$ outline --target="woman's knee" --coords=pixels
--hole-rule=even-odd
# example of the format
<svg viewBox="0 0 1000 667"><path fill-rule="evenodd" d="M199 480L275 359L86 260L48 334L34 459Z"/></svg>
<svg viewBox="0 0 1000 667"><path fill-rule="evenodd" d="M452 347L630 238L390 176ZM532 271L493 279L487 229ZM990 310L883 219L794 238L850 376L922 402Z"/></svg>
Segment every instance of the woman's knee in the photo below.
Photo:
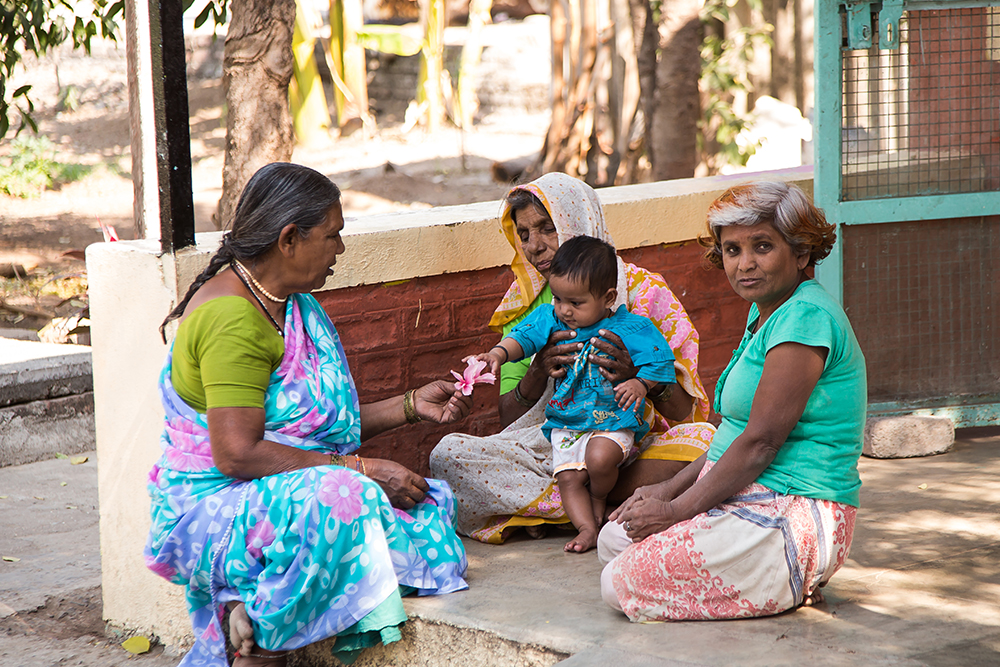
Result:
<svg viewBox="0 0 1000 667"><path fill-rule="evenodd" d="M623 611L613 585L613 579L612 564L608 563L602 570L601 579L601 589L602 599L611 607L619 611Z"/></svg>
<svg viewBox="0 0 1000 667"><path fill-rule="evenodd" d="M448 456L447 449L443 441L438 443L432 451L429 458L429 466L432 477L438 478L442 477L442 473L447 467L447 462Z"/></svg>
<svg viewBox="0 0 1000 667"><path fill-rule="evenodd" d="M623 526L615 521L610 521L602 527L598 538L597 551L598 558L601 563L608 563L615 558L633 543L628 537Z"/></svg>

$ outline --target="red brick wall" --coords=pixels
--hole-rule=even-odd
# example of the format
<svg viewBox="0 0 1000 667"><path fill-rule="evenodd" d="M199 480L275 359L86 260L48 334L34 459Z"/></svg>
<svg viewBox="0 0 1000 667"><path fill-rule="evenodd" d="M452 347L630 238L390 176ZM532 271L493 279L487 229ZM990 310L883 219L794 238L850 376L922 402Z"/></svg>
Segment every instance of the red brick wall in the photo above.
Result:
<svg viewBox="0 0 1000 667"><path fill-rule="evenodd" d="M315 294L338 328L363 403L380 400L436 379L450 376L447 371L462 369L461 357L490 348L500 337L485 326L513 277L507 267L483 270L323 292ZM693 242L676 245L651 247L622 251L623 259L663 275L688 312L701 336L701 377L712 397L715 383L739 341L749 305L734 294L721 270L704 268L701 246ZM496 409L498 388L488 386L477 388L472 416L454 426L423 424L392 431L369 441L364 449L373 456L393 459L426 476L429 453L444 434L455 431L484 435L499 431Z"/></svg>

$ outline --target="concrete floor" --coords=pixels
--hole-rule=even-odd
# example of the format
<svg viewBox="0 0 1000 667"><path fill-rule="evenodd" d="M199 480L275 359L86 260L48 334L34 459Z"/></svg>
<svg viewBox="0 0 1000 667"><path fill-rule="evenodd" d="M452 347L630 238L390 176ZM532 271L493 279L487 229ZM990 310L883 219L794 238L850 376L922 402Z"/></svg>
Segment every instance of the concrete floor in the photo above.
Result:
<svg viewBox="0 0 1000 667"><path fill-rule="evenodd" d="M401 643L365 652L356 665L550 665L562 660L566 667L672 665L884 665L946 667L1000 664L1000 429L961 432L953 451L940 456L903 460L862 459L862 503L851 558L825 589L827 603L765 619L724 622L632 624L599 601L597 556L563 554L564 533L542 540L515 539L500 547L468 542L470 591L437 598L406 599L406 606L413 619ZM165 654L130 659L114 645L66 641L45 644L39 631L20 633L14 619L28 617L39 605L91 590L99 580L96 514L96 466L92 460L76 467L63 459L0 469L0 518L0 555L21 558L18 562L0 561L0 660L5 664L63 664L60 646L71 652L76 665L144 664L150 667L177 664ZM296 665L329 663L301 653ZM45 661L26 658L44 648ZM327 653L318 647L311 655Z"/></svg>

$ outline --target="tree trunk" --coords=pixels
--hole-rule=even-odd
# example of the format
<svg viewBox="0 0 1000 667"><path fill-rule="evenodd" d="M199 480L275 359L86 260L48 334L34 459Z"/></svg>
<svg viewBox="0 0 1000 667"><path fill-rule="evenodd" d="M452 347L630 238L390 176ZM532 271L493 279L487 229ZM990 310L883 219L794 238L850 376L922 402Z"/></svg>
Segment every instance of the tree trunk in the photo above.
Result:
<svg viewBox="0 0 1000 667"><path fill-rule="evenodd" d="M579 178L596 187L632 182L637 172L635 166L641 142L631 142L640 98L635 38L628 0L552 0L550 7L550 25L552 41L552 112L550 124L541 152L525 176L531 178L552 171L560 171Z"/></svg>
<svg viewBox="0 0 1000 667"><path fill-rule="evenodd" d="M656 68L655 79L656 83L651 118L648 124L647 149L652 167L652 179L659 180L693 177L698 162L697 147L698 122L700 111L699 79L700 75L700 49L703 38L703 27L699 17L701 3L697 0L662 0L659 30L660 55Z"/></svg>
<svg viewBox="0 0 1000 667"><path fill-rule="evenodd" d="M253 174L261 167L270 162L291 160L293 145L293 133L289 107L288 88L293 72L292 42L296 10L295 0L231 0L231 19L225 44L224 57L223 83L227 107L227 138L223 176L223 190L216 216L216 227L223 228L230 223L242 189Z"/></svg>
<svg viewBox="0 0 1000 667"><path fill-rule="evenodd" d="M491 16L492 0L470 0L467 39L461 54L457 85L457 106L456 120L462 129L471 129L479 104L477 89L480 78L478 71L481 59L482 47L482 27L492 22Z"/></svg>
<svg viewBox="0 0 1000 667"><path fill-rule="evenodd" d="M444 38L445 4L444 0L421 0L421 20L424 30L424 37L418 82L417 104L426 104L427 131L431 133L436 132L444 118L445 110L442 89L442 75L444 71Z"/></svg>

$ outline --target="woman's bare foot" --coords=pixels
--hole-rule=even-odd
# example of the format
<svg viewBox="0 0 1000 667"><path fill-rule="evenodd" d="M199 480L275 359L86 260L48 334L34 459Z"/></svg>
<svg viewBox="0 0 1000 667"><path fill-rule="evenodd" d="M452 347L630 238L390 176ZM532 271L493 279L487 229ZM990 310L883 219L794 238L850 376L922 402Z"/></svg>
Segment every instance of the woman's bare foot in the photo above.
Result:
<svg viewBox="0 0 1000 667"><path fill-rule="evenodd" d="M253 652L255 647L253 629L252 624L243 602L235 603L228 603L230 612L229 625L230 640L236 652L242 655L247 655Z"/></svg>
<svg viewBox="0 0 1000 667"><path fill-rule="evenodd" d="M811 594L807 595L803 601L803 606L813 606L825 602L825 599L822 593L820 588L816 588ZM825 583L820 585L822 586L826 584Z"/></svg>
<svg viewBox="0 0 1000 667"><path fill-rule="evenodd" d="M564 546L564 551L570 553L582 553L592 549L596 546L598 534L596 528L592 526L587 526L579 530L578 535Z"/></svg>

